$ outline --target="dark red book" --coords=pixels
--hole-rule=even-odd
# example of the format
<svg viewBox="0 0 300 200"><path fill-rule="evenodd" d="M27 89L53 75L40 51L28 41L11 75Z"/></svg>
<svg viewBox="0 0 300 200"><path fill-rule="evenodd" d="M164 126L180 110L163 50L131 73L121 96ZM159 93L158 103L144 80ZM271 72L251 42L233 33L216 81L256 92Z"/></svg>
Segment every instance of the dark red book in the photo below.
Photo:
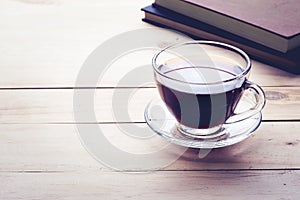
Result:
<svg viewBox="0 0 300 200"><path fill-rule="evenodd" d="M168 9L163 8L154 4L146 7L142 9L145 13L145 17L143 20L152 24L159 26L176 30L184 33L196 39L200 39L213 40L227 43L238 47L242 49L246 52L253 58L271 65L293 73L300 74L300 47L296 48L286 53L281 52L252 41L231 33L215 27L203 22L172 11Z"/></svg>
<svg viewBox="0 0 300 200"><path fill-rule="evenodd" d="M300 46L300 0L252 0L248 1L232 0L221 1L217 0L155 0L156 4L179 13L227 31L266 46L285 53L290 50Z"/></svg>

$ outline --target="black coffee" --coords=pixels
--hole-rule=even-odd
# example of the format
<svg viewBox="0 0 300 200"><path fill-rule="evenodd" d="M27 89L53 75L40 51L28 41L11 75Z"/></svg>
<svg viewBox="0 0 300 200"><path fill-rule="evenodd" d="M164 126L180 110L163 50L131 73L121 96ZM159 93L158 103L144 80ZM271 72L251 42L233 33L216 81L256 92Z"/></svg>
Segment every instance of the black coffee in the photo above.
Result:
<svg viewBox="0 0 300 200"><path fill-rule="evenodd" d="M205 129L222 124L232 115L243 90L241 87L236 88L234 82L232 84L219 87L205 86L189 85L188 88L180 86L180 84L174 84L174 82L166 80L163 84L157 81L157 86L161 96L169 110L174 115L178 122L186 126L196 128ZM231 72L217 70L219 78L227 79L236 76ZM169 71L164 74L172 77L171 73L183 74L184 69L188 74L190 70L187 68L180 68L180 69ZM195 74L192 78L185 75L185 79L195 79Z"/></svg>

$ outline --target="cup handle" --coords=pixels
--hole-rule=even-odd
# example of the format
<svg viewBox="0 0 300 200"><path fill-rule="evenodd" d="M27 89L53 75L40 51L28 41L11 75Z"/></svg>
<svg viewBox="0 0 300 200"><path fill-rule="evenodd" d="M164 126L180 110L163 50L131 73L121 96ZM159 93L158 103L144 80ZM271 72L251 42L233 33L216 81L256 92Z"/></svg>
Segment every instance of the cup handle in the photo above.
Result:
<svg viewBox="0 0 300 200"><path fill-rule="evenodd" d="M238 122L246 119L256 114L262 110L265 105L266 100L265 98L265 94L263 90L260 86L255 83L246 80L243 87L244 91L248 91L252 93L254 95L255 99L256 102L254 106L240 113L235 113L235 110L232 116L224 123L228 124Z"/></svg>

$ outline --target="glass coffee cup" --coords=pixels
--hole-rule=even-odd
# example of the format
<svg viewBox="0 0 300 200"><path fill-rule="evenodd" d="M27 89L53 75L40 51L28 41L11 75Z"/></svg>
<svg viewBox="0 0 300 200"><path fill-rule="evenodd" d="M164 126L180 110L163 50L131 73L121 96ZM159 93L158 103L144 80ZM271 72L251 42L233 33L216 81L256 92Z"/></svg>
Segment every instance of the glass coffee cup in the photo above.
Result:
<svg viewBox="0 0 300 200"><path fill-rule="evenodd" d="M262 110L265 104L265 97L264 92L260 86L248 80L251 68L251 62L249 56L242 50L233 46L223 43L212 41L191 41L183 43L172 45L162 50L153 57L152 63L155 81L161 98L170 113L177 121L176 126L177 130L186 137L201 139L208 139L217 138L228 134L228 131L223 128L250 118ZM245 94L251 97L252 104L248 107L241 111L237 112L236 109Z"/></svg>

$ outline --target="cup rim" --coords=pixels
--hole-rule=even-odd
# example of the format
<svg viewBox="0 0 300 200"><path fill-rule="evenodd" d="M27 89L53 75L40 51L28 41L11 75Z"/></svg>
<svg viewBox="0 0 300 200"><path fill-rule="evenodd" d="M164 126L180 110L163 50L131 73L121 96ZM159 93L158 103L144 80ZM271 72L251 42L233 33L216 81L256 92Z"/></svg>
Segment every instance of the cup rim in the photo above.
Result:
<svg viewBox="0 0 300 200"><path fill-rule="evenodd" d="M210 85L221 84L239 79L247 75L251 68L252 63L247 53L246 53L242 50L239 48L232 45L221 42L205 40L193 40L195 41L190 41L173 44L166 47L162 49L152 57L152 66L155 71L156 72L160 75L166 78L183 83L185 83L197 85ZM220 81L205 83L201 83L185 81L179 80L171 77L161 72L158 68L159 67L157 63L156 63L158 56L167 50L181 46L185 45L189 45L190 44L203 44L216 46L226 48L234 51L244 58L247 64L245 69L240 73L231 78Z"/></svg>

